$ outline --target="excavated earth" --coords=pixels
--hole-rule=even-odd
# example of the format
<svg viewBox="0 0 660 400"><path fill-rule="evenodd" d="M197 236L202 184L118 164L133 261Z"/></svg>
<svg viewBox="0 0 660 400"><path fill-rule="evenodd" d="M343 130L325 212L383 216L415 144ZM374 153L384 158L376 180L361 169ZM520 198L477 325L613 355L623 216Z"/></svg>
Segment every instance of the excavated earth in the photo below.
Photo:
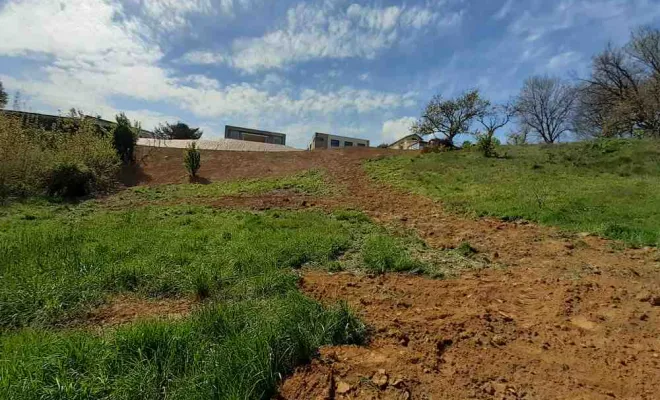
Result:
<svg viewBox="0 0 660 400"><path fill-rule="evenodd" d="M304 273L301 287L305 292L323 302L347 301L371 328L370 342L364 346L322 347L318 358L283 381L278 399L610 399L657 399L660 380L660 254L656 248L628 249L618 243L583 234L569 234L532 224L504 222L494 219L471 219L444 212L440 203L424 197L402 192L371 180L360 166L367 159L396 153L387 150L359 149L334 151L287 153L204 152L200 175L209 182L286 175L312 169L326 170L328 182L336 186L335 194L321 198L285 193L213 199L209 205L257 209L278 208L353 208L362 210L378 222L412 229L433 248L452 248L466 240L498 267L464 273L456 278L441 281L418 276L393 274L374 276L308 270ZM125 172L124 180L129 186L185 182L180 149L142 149L142 167Z"/></svg>

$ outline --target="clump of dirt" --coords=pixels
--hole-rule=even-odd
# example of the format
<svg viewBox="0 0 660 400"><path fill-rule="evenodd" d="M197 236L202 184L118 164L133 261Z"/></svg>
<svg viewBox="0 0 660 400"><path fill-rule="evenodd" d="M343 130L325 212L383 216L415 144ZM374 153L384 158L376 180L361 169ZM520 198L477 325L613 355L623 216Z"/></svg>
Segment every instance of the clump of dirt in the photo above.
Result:
<svg viewBox="0 0 660 400"><path fill-rule="evenodd" d="M166 319L180 319L190 314L197 304L194 300L183 298L178 299L172 298L147 299L133 295L121 295L113 298L99 307L89 312L85 320L85 324L89 326L102 328L107 327L112 327L126 324L141 320L165 318Z"/></svg>
<svg viewBox="0 0 660 400"><path fill-rule="evenodd" d="M514 269L469 272L456 279L443 281L407 275L361 276L345 273L332 275L317 271L306 271L302 285L303 290L323 302L346 300L373 329L371 343L365 347L345 346L324 348L312 364L300 369L282 384L280 396L284 399L315 398L371 398L376 399L429 398L655 398L654 380L648 378L660 374L659 309L648 300L647 292L637 293L640 282L616 282L611 277L594 276L584 282L565 279L543 270ZM328 389L329 376L334 387Z"/></svg>

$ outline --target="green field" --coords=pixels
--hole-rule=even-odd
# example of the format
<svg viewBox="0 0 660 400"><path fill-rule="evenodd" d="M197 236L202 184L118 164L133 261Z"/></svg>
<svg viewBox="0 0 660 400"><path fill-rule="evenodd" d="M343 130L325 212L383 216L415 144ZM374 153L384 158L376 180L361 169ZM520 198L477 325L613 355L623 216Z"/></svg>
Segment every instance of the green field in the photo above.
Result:
<svg viewBox="0 0 660 400"><path fill-rule="evenodd" d="M298 288L298 269L305 267L331 270L356 269L374 273L393 271L447 276L463 268L478 268L484 264L451 251L434 251L408 233L375 225L362 213L348 210L326 213L315 211L229 211L190 205L161 206L161 201L222 193L242 193L286 189L314 192L322 175L313 171L294 178L208 185L174 185L126 191L105 201L118 204L139 195L141 202L151 198L156 203L111 210L95 200L74 204L30 200L6 205L0 211L0 398L17 399L65 398L70 399L260 399L272 396L281 378L312 357L321 344L364 343L367 329L344 304L325 307L303 295ZM196 298L199 306L192 314L180 320L147 320L97 332L83 320L89 311L123 292L144 298Z"/></svg>
<svg viewBox="0 0 660 400"><path fill-rule="evenodd" d="M440 200L448 210L473 216L493 216L508 220L523 219L559 227L574 232L588 232L623 241L633 246L658 245L660 241L660 141L639 141L609 140L590 143L579 143L548 146L535 145L515 147L507 146L499 149L500 158L485 158L478 151L470 150L433 154L401 156L367 162L364 166L373 177L397 187Z"/></svg>

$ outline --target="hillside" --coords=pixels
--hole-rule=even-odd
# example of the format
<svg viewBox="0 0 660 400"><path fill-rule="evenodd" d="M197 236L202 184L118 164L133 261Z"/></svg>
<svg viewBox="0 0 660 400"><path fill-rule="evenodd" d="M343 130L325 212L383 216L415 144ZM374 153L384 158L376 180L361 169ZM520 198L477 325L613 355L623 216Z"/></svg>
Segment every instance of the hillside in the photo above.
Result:
<svg viewBox="0 0 660 400"><path fill-rule="evenodd" d="M501 148L506 158L488 159L470 151L426 155L377 149L282 153L203 152L198 183L188 183L178 149L139 149L140 166L123 170L124 188L113 194L76 203L58 203L35 199L7 204L0 213L1 329L0 397L27 399L58 395L64 398L160 398L165 391L172 398L377 398L653 398L659 365L660 255L654 245L658 147L645 142L615 143L604 148L578 146ZM544 207L526 197L526 181L543 181ZM612 232L597 227L618 223L634 234L603 238ZM602 211L584 218L580 211L591 207Z"/></svg>
<svg viewBox="0 0 660 400"><path fill-rule="evenodd" d="M367 171L382 181L441 201L445 209L475 217L491 216L511 221L522 219L559 227L575 232L593 233L639 246L657 246L660 242L660 141L639 141L609 140L589 143L577 143L549 146L506 146L501 149L499 158L486 158L476 151L462 151L421 156L404 156L367 163Z"/></svg>

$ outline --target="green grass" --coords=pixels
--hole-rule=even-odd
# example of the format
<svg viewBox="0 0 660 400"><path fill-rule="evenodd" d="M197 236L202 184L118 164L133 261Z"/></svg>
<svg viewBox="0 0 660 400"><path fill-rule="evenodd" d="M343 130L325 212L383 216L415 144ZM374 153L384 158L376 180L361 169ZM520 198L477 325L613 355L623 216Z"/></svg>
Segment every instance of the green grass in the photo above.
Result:
<svg viewBox="0 0 660 400"><path fill-rule="evenodd" d="M214 398L226 399L269 398L281 376L312 357L318 347L325 344L358 343L364 340L364 327L343 305L327 309L300 294L294 269L307 264L326 264L351 247L357 224L371 223L343 220L318 212L274 212L259 213L222 211L202 206L144 207L126 211L108 211L88 205L58 206L38 204L16 204L4 209L0 221L0 325L5 332L0 339L0 398L24 399L53 398ZM206 296L206 306L183 321L142 322L101 336L52 328L102 302L108 295L129 291L147 297Z"/></svg>
<svg viewBox="0 0 660 400"><path fill-rule="evenodd" d="M574 232L593 232L609 238L622 240L633 246L658 245L660 241L660 142L611 140L592 143L580 143L546 146L503 147L498 151L507 153L507 158L485 158L477 152L463 151L435 154L402 156L366 162L365 167L370 174L383 182L440 200L449 210L480 216L493 216L509 220L524 219L555 226Z"/></svg>
<svg viewBox="0 0 660 400"><path fill-rule="evenodd" d="M105 199L116 206L127 200L154 199L141 206L107 207L94 201L71 204L32 200L13 203L0 208L0 399L271 399L281 378L312 357L321 345L364 343L367 329L344 304L323 306L299 293L297 269L304 266L337 270L354 269L370 273L399 272L424 273L440 277L458 269L482 266L453 253L432 250L412 234L376 225L360 211L340 210L333 213L273 210L264 212L232 211L182 204L165 206L172 200L189 200L231 194L265 192L282 189L319 193L328 188L319 172L308 172L294 177L238 183L196 184L134 189ZM97 332L80 325L89 310L124 292L145 298L196 298L204 300L192 314L180 320L148 320Z"/></svg>
<svg viewBox="0 0 660 400"><path fill-rule="evenodd" d="M206 199L245 194L256 195L276 191L288 191L299 194L316 195L330 195L335 188L327 182L324 172L317 170L311 170L294 175L278 178L254 179L241 181L218 182L206 184L174 184L151 186L141 186L132 188L119 193L109 199L112 204L128 206L132 203L148 202L171 201L186 199L193 201L200 199Z"/></svg>

